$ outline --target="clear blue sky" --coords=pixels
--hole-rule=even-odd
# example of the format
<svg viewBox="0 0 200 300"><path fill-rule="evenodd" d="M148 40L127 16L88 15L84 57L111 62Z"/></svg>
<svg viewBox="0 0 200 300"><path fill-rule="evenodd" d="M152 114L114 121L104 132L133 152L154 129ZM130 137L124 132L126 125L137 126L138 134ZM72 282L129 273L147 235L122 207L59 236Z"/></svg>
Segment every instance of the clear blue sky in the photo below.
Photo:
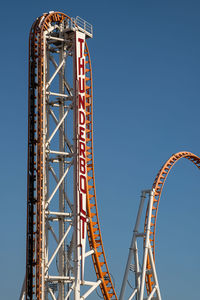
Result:
<svg viewBox="0 0 200 300"><path fill-rule="evenodd" d="M98 203L103 239L110 270L114 277L118 294L120 287L137 210L141 190L151 187L155 176L163 162L173 153L184 150L200 155L200 140L199 135L200 117L200 2L196 0L150 0L96 1L92 0L60 1L45 0L23 1L4 1L1 5L1 67L0 71L1 87L1 116L0 120L1 160L0 187L1 191L0 244L0 282L1 298L7 300L18 299L25 270L26 195L27 124L28 34L34 19L43 13L52 10L64 12L70 16L80 16L94 25L94 39L89 41L89 45L93 66L94 92L94 126L95 168ZM199 256L200 240L199 236L200 188L200 172L189 162L182 160L174 168L165 186L159 210L157 237L156 263L163 300L185 300L198 298L200 281L199 274ZM100 299L95 295L93 300Z"/></svg>

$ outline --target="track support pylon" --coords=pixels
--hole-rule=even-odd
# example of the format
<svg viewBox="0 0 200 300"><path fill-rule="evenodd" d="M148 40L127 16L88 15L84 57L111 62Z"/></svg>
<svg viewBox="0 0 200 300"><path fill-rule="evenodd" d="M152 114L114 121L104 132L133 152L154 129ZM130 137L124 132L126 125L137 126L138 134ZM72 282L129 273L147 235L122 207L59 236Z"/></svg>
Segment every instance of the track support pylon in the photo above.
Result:
<svg viewBox="0 0 200 300"><path fill-rule="evenodd" d="M125 299L125 289L126 291L127 283L133 289L130 295L126 299L131 300L131 299L142 300L148 300L152 299L157 300L161 300L160 290L156 270L154 258L152 252L152 247L150 237L151 220L152 214L153 202L153 198L154 190L143 190L141 196L140 204L134 229L127 262L120 295L119 300ZM141 219L143 215L145 204L145 199L148 199L146 208L147 206L148 215L146 224L143 232L140 232L139 229L141 223ZM151 274L150 278L152 285L152 289L150 292L149 290L145 291L145 279L147 281L149 277L146 276ZM129 281L128 277L131 271L135 272L134 273L135 281L135 287L133 288ZM143 247L142 251L138 251L138 245L142 243L137 240L143 239ZM142 256L138 255L143 252Z"/></svg>

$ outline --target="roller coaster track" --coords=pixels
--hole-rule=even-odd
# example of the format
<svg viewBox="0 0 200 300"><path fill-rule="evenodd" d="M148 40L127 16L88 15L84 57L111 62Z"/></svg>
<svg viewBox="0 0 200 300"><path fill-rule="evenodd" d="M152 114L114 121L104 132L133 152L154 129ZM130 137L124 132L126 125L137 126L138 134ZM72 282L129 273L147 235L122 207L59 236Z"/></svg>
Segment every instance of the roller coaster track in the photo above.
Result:
<svg viewBox="0 0 200 300"><path fill-rule="evenodd" d="M104 299L117 299L117 298L111 278L106 260L102 239L99 220L97 206L96 191L95 187L94 166L93 138L93 106L92 83L91 62L88 50L88 47L86 47L86 53L85 51L86 59L86 70L87 82L90 82L91 84L86 86L86 103L87 125L87 147L86 151L87 159L87 181L88 179L87 188L87 211L90 221L88 224L88 236L90 248L95 250L93 257L93 261L97 277L97 278L102 280L101 289Z"/></svg>
<svg viewBox="0 0 200 300"><path fill-rule="evenodd" d="M57 281L47 276L50 264L57 253L64 249L64 240L68 233L63 231L64 236L57 240L58 245L50 261L44 257L45 232L44 228L51 228L45 221L50 211L45 210L51 200L47 196L45 182L47 176L46 172L50 151L45 144L49 134L45 132L46 105L60 106L64 98L72 102L69 106L65 105L68 109L74 110L74 130L77 130L77 117L76 82L71 90L67 82L63 81L68 95L50 92L47 87L53 78L45 82L48 75L47 61L45 54L50 47L46 50L45 38L53 32L51 37L57 48L61 47L61 42L66 43L65 39L60 37L60 28L67 28L67 35L71 44L72 50L69 55L75 56L74 32L80 29L75 20L60 12L51 12L43 15L34 22L31 28L29 40L29 91L28 114L28 150L27 195L27 226L25 294L26 300L48 300L47 292L51 295L52 299L56 299L47 279L57 283L62 294L62 283L67 281L68 291L65 297L59 296L58 300L68 300L72 290L75 290L76 278L70 275L57 276ZM117 300L116 294L107 263L103 244L97 206L94 169L93 132L93 102L92 79L92 67L87 43L85 42L84 52L85 92L84 110L86 122L85 146L86 174L86 215L84 219L87 224L87 233L90 250L92 260L97 279L97 283L92 283L91 292L100 285L102 295L105 300ZM200 169L200 158L189 152L180 152L171 156L162 167L156 177L152 186L153 196L152 213L150 217L150 232L149 239L154 261L155 261L155 236L159 203L166 178L177 161L183 158L188 159ZM73 164L76 169L78 151L76 147L77 139L75 145L71 145L65 136L62 123L65 116L57 119L53 112L51 113L56 123L56 128L66 140L67 148L71 153L51 151L59 154L57 159L60 164L62 154L72 159L68 168ZM147 295L151 295L155 289L156 283L151 271L153 267L151 258L148 253L146 267L147 271L145 276ZM63 191L63 195L71 212L57 212L57 220L64 216L72 217L71 224L75 224L77 216L73 208L80 204L71 203ZM72 249L81 245L74 245L74 236L73 234L67 251L68 259L72 257ZM50 168L57 183L56 191L62 189L64 173L59 180ZM147 206L143 237L148 228L149 208ZM56 70L53 76L62 73L63 64L58 65L53 61ZM47 95L58 95L57 99L53 105L49 102ZM89 293L85 295L74 299L86 299ZM74 227L76 230L76 224L68 228ZM56 239L54 231L52 236ZM54 48L54 52L59 51ZM74 258L70 260L75 262Z"/></svg>
<svg viewBox="0 0 200 300"><path fill-rule="evenodd" d="M194 154L190 152L183 151L172 155L165 163L161 168L158 173L154 181L152 188L154 190L153 203L151 220L150 233L150 242L153 254L155 261L155 238L157 219L159 204L162 193L163 187L169 173L172 168L180 159L184 158L190 161L200 169L200 158ZM146 277L146 283L147 293L150 294L155 284L155 283L152 279L152 274L147 274ZM148 255L147 262L147 269L151 270L151 266L149 257ZM145 222L145 227L146 229L148 213L148 209L147 207Z"/></svg>
<svg viewBox="0 0 200 300"><path fill-rule="evenodd" d="M69 22L75 27L77 26L71 18L64 14L59 12L50 12L38 18L33 24L30 32L29 45L29 97L28 112L29 116L28 131L28 176L27 180L28 184L27 207L27 233L26 276L26 300L30 300L35 299L39 300L43 299L44 280L42 250L44 240L42 224L43 217L42 212L43 199L44 195L43 188L43 181L44 155L44 143L43 139L44 135L43 123L44 111L44 77L45 73L44 48L44 34L47 33L52 26L60 26L61 23ZM92 258L97 279L101 281L100 286L102 294L104 299L117 299L116 295L107 264L102 239L99 221L96 196L94 172L93 139L93 105L92 82L92 70L89 52L86 43L85 50L85 79L86 83L85 88L86 103L85 101L86 125L86 153L87 175L87 217L89 221L87 223L87 229L89 244L92 251Z"/></svg>
<svg viewBox="0 0 200 300"><path fill-rule="evenodd" d="M155 245L156 247L155 237L159 204L165 182L169 173L172 168L180 159L184 158L190 161L200 169L200 157L190 152L183 151L172 155L164 164L159 171L153 183L151 190L146 190L142 191L141 198L133 234L133 236L129 250L129 254L126 267L119 299L123 300L125 296L126 286L130 285L128 277L132 270L135 274L135 286L128 297L129 300L133 299L135 296L137 300L150 300L148 299L162 300L155 265ZM141 237L143 240L143 245L141 251L137 249L142 245L137 242ZM150 198L145 205L147 194ZM144 213L144 219L142 222L143 211ZM143 227L143 229L140 228L140 223ZM146 292L145 289L145 281L146 283ZM146 211L144 210L146 205ZM140 252L141 255L137 254Z"/></svg>

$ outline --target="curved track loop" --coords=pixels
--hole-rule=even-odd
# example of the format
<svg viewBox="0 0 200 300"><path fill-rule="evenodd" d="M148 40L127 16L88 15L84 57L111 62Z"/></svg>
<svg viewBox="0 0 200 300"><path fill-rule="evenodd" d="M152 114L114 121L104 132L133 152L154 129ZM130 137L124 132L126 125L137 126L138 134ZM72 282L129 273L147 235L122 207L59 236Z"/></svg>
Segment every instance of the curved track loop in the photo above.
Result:
<svg viewBox="0 0 200 300"><path fill-rule="evenodd" d="M154 189L153 207L152 210L151 226L150 237L150 241L153 253L154 259L155 261L155 237L157 218L159 204L164 184L168 175L170 171L177 161L178 161L183 158L185 158L189 160L194 164L200 169L200 157L199 157L194 154L190 152L184 152L179 152L175 154L172 155L165 163L161 168L156 177L153 184L152 189ZM153 288L155 283L152 280L152 276L153 275L149 274L146 277L146 281L147 293L150 294ZM147 265L147 269L151 269L150 261L148 257ZM145 229L146 227L147 217L148 211L148 207L146 212Z"/></svg>
<svg viewBox="0 0 200 300"><path fill-rule="evenodd" d="M86 76L86 122L87 126L86 133L87 131L86 142L87 180L87 211L89 219L88 228L88 237L91 250L94 249L94 253L92 257L96 273L98 279L101 279L102 282L100 286L104 299L117 299L117 298L111 278L107 264L103 245L100 227L98 215L96 195L95 185L94 168L93 141L93 105L92 82L92 74L91 63L88 48L86 45L85 55L86 59L86 66L85 70Z"/></svg>
<svg viewBox="0 0 200 300"><path fill-rule="evenodd" d="M43 177L42 179L43 167L43 153L42 147L43 143L42 139L43 135L42 129L43 119L43 63L43 53L44 49L43 40L43 33L53 24L59 24L65 20L72 22L71 18L64 14L59 12L53 12L40 17L34 22L30 32L29 43L29 98L28 151L28 178L27 182L28 186L27 207L27 243L26 284L26 300L31 300L34 298L41 300L41 283L42 279L41 272L41 268L42 260L41 256L42 228L42 217L41 212ZM100 287L105 300L117 298L108 268L105 255L101 234L98 216L95 187L93 148L93 121L92 86L92 76L91 63L88 49L86 44L85 54L86 58L86 104L87 126L87 210L89 221L87 228L90 248L95 250L92 257L97 278L102 280Z"/></svg>

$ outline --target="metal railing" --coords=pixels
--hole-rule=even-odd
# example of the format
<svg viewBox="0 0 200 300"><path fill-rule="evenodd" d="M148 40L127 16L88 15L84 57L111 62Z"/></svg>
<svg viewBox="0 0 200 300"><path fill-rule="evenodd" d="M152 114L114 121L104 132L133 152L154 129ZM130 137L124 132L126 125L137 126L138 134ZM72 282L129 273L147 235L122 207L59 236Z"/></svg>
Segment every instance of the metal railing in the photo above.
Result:
<svg viewBox="0 0 200 300"><path fill-rule="evenodd" d="M84 32L88 37L92 38L93 36L93 26L89 23L83 19L78 16L76 18L72 18L72 24L71 24L73 29L75 29L75 25L79 27L78 28L79 30Z"/></svg>

